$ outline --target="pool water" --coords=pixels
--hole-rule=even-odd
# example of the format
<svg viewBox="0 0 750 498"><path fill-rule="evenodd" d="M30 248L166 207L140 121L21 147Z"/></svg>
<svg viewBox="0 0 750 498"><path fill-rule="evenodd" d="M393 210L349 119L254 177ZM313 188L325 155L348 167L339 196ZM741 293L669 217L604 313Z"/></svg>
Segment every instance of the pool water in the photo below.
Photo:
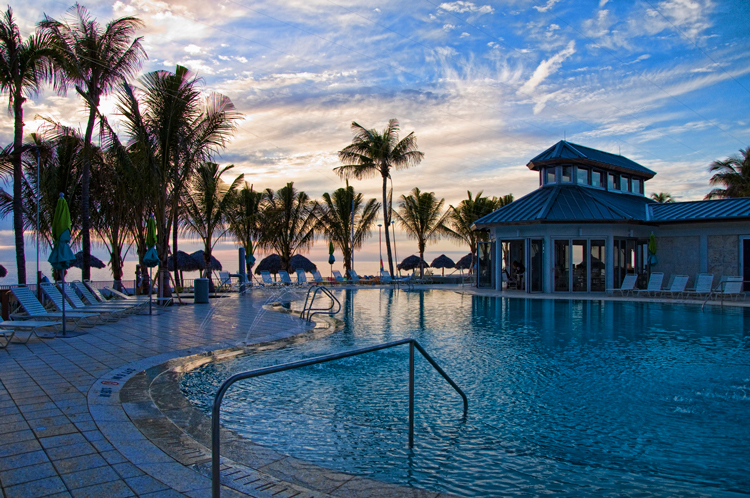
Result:
<svg viewBox="0 0 750 498"><path fill-rule="evenodd" d="M705 308L695 305L499 298L464 295L446 291L341 290L343 330L324 338L255 353L193 371L182 379L183 393L209 414L215 390L232 373L411 337L416 338L469 396L469 414L463 420L461 399L427 363L417 354L415 448L407 449L408 347L393 349L245 381L232 387L223 404L222 423L260 444L327 467L405 485L466 496L535 496L548 493L569 496L729 496L750 491L750 310L735 308Z"/></svg>

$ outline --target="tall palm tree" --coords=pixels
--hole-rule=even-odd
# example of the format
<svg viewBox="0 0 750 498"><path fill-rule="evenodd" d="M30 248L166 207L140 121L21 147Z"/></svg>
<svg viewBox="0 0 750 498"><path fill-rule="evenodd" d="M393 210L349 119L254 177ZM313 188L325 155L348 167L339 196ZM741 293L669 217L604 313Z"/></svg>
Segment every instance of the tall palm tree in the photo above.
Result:
<svg viewBox="0 0 750 498"><path fill-rule="evenodd" d="M471 191L467 191L467 198L461 201L457 207L449 206L447 222L448 229L446 233L451 237L458 241L466 243L469 247L472 255L472 261L471 268L474 267L474 258L476 254L478 242L487 239L486 232L477 231L472 228L473 224L480 218L504 206L513 202L513 194L508 194L502 197L482 197L482 190L473 198Z"/></svg>
<svg viewBox="0 0 750 498"><path fill-rule="evenodd" d="M233 206L231 206L228 212L229 222L229 232L245 249L248 256L251 252L251 248L258 245L263 233L263 204L264 192L253 191L253 186L245 184L245 186L237 192ZM246 263L246 271L249 276L251 273L252 264Z"/></svg>
<svg viewBox="0 0 750 498"><path fill-rule="evenodd" d="M228 219L227 214L235 200L236 190L245 178L242 173L229 184L220 179L222 175L235 166L231 165L221 168L215 163L208 162L201 165L196 170L185 199L185 223L188 231L198 236L204 244L203 253L206 271L203 276L208 279L211 286L211 253L217 241L224 237L228 228Z"/></svg>
<svg viewBox="0 0 750 498"><path fill-rule="evenodd" d="M14 133L12 157L13 173L13 224L14 228L18 283L26 284L26 275L23 230L24 225L22 193L22 183L23 167L22 163L23 147L23 103L30 97L38 93L43 83L49 80L49 65L52 52L49 48L49 38L44 32L36 32L24 40L13 16L10 5L0 19L0 93L7 93L9 97L9 110L14 114Z"/></svg>
<svg viewBox="0 0 750 498"><path fill-rule="evenodd" d="M743 197L750 197L750 147L743 149L740 149L740 154L733 156L721 161L714 161L710 167L710 172L714 173L709 182L711 186L721 185L725 188L714 188L704 199L722 198Z"/></svg>
<svg viewBox="0 0 750 498"><path fill-rule="evenodd" d="M657 202L662 203L673 203L675 202L670 193L666 192L661 192L657 193L655 192L651 194L651 199L652 199Z"/></svg>
<svg viewBox="0 0 750 498"><path fill-rule="evenodd" d="M391 170L400 170L419 164L425 155L417 149L417 141L413 131L399 141L399 122L395 119L391 119L382 134L374 130L368 130L354 121L351 126L354 133L354 137L351 144L339 151L339 158L344 165L333 169L342 178L353 177L359 179L382 176L383 216L385 227L390 226L390 217L392 210L387 191L387 182L391 175ZM390 273L394 274L393 260L388 230L385 230L385 237Z"/></svg>
<svg viewBox="0 0 750 498"><path fill-rule="evenodd" d="M70 85L74 85L77 92L81 95L88 110L88 121L84 138L84 157L82 175L82 219L83 279L90 279L90 182L92 155L92 137L101 97L110 94L126 79L135 75L146 55L141 44L141 37L134 38L134 32L145 24L135 17L124 17L113 20L102 26L85 8L77 3L68 10L68 20L58 21L45 15L39 25L50 38L57 54L56 61L55 84L59 91L64 91Z"/></svg>
<svg viewBox="0 0 750 498"><path fill-rule="evenodd" d="M402 195L398 211L394 212L397 220L409 237L417 240L420 260L423 260L426 243L437 241L440 237L449 233L445 225L446 220L451 211L442 212L444 199L438 200L433 192L422 192L416 186L409 194ZM423 277L424 268L420 265L420 277Z"/></svg>
<svg viewBox="0 0 750 498"><path fill-rule="evenodd" d="M178 66L175 72L157 71L144 75L140 80L144 88L138 91L125 82L118 96L118 110L123 117L122 125L129 140L127 148L122 145L117 134L112 130L104 116L99 115L103 125L105 142L112 145L121 157L139 177L139 189L150 198L157 225L157 250L161 261L159 274L161 279L166 279L167 258L169 237L173 224L178 222L179 200L182 196L184 186L198 161L207 161L227 143L234 130L236 121L240 116L229 98L219 94L211 94L203 100L197 87L198 80L184 67ZM147 216L137 223L137 227L144 227L149 213L143 213ZM169 289L165 281L160 283L160 289Z"/></svg>
<svg viewBox="0 0 750 498"><path fill-rule="evenodd" d="M261 241L261 245L278 253L281 259L282 269L289 271L289 263L292 256L310 249L314 242L314 237L317 224L316 212L318 208L305 192L296 190L290 181L286 186L275 192L270 188L265 191L265 201L264 220L265 226L264 237Z"/></svg>
<svg viewBox="0 0 750 498"><path fill-rule="evenodd" d="M361 248L366 238L370 237L372 227L375 223L380 205L375 198L365 202L363 193L355 193L354 188L347 185L348 187L335 190L332 194L324 193L319 217L321 225L328 239L332 241L334 245L340 249L343 255L345 268L347 273L352 269L352 263L353 251Z"/></svg>

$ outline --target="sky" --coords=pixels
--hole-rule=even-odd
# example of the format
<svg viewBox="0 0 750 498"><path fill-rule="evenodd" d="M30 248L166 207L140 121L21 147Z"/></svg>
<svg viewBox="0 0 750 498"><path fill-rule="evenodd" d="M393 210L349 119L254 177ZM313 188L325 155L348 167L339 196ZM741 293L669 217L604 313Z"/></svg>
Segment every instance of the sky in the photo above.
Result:
<svg viewBox="0 0 750 498"><path fill-rule="evenodd" d="M645 186L647 192L670 192L677 201L702 199L709 190L710 162L736 154L750 145L750 36L744 22L750 17L750 2L701 0L585 1L580 0L438 1L245 0L185 1L121 0L83 3L102 23L121 16L137 16L146 24L139 34L149 58L143 62L142 73L185 65L203 79L203 91L227 94L243 116L234 138L216 161L234 166L257 189L280 188L290 181L315 199L344 185L332 169L341 164L336 153L352 141L351 122L382 131L391 117L399 120L403 136L413 131L425 159L416 167L393 173L394 200L416 187L445 199L446 207L466 197L466 192L521 197L538 187L538 175L525 167L529 160L562 139L628 157L658 173ZM81 100L73 91L64 96L46 90L25 104L26 133L36 130L44 116L83 129L86 118ZM24 35L30 34L42 16L63 19L71 3L47 0L10 0ZM10 272L3 285L17 280L11 218L0 221L0 261ZM377 230L354 259L360 274L377 272L379 249ZM425 258L428 262L443 253L456 260L468 252L468 247L444 240L428 247ZM218 242L216 254L228 271L237 271L237 251L232 239ZM351 182L368 197L381 198L381 179ZM417 251L416 243L396 230L398 260ZM307 256L328 270L326 244L320 241ZM0 118L0 141L11 143L13 119L7 114ZM36 251L32 235L27 236L28 275L36 270ZM179 248L190 252L200 248L200 242L187 236ZM101 104L114 121L114 96ZM111 279L108 268L93 272L93 279ZM42 270L48 273L47 248L42 247ZM135 258L131 250L125 267L131 276ZM97 245L94 254L107 261L106 249Z"/></svg>

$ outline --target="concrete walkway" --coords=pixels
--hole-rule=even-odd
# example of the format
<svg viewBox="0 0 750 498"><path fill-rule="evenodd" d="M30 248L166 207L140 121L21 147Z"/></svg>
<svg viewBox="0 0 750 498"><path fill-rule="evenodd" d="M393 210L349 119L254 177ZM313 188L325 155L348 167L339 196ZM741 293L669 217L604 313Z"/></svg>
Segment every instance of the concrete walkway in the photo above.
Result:
<svg viewBox="0 0 750 498"><path fill-rule="evenodd" d="M302 322L292 316L264 311L261 321L255 321L268 295L258 291L251 297L230 297L212 300L210 305L178 306L154 316L133 316L81 330L86 333L75 337L44 340L33 338L27 345L12 343L4 350L0 350L0 482L3 497L73 496L77 497L180 496L210 496L210 480L198 479L177 491L168 478L160 478L157 467L150 475L134 464L111 444L113 426L100 427L91 416L98 406L88 402L94 389L101 395L100 379L125 366L147 359L152 361L234 346L247 338L249 342L258 343L284 338L305 331ZM144 439L142 451L148 451L150 443Z"/></svg>

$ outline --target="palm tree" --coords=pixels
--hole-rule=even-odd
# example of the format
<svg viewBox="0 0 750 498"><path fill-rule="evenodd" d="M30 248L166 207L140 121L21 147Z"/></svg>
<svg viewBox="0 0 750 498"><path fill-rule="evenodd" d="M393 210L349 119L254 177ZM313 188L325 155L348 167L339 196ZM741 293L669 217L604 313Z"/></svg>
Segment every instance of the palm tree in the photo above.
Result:
<svg viewBox="0 0 750 498"><path fill-rule="evenodd" d="M651 194L651 199L652 199L657 202L662 203L673 203L675 202L670 193L666 192L661 192L657 193L655 192Z"/></svg>
<svg viewBox="0 0 750 498"><path fill-rule="evenodd" d="M264 196L263 192L254 191L252 185L245 184L243 188L237 192L233 206L231 206L228 212L229 224L229 233L236 238L241 245L245 248L246 254L250 255L252 246L257 246L260 239L263 233L262 221L263 207L263 200ZM246 271L249 276L251 273L252 264L246 263Z"/></svg>
<svg viewBox="0 0 750 498"><path fill-rule="evenodd" d="M105 117L99 114L104 130L105 141L113 146L121 158L139 178L140 195L149 199L157 224L157 250L161 261L159 274L161 279L166 279L169 234L174 223L178 223L179 203L184 186L198 161L208 161L212 155L225 146L234 129L236 120L240 117L229 98L219 94L211 94L203 101L197 88L197 81L186 68L177 65L176 72L156 71L142 76L143 91L137 91L126 82L118 96L118 110L123 117L122 123L129 141L128 146L123 146ZM135 222L136 231L141 231L151 213L145 211L144 218ZM165 281L160 283L160 289L169 289ZM136 237L140 255L140 238Z"/></svg>
<svg viewBox="0 0 750 498"><path fill-rule="evenodd" d="M478 219L504 206L513 202L513 194L508 194L502 197L483 197L481 191L473 198L471 191L467 191L467 198L461 201L457 207L449 206L447 223L448 227L447 234L458 241L464 242L470 247L470 251L472 255L472 261L471 268L474 268L474 258L477 251L478 241L487 239L487 233L474 230L473 225Z"/></svg>
<svg viewBox="0 0 750 498"><path fill-rule="evenodd" d="M145 24L135 17L124 17L110 21L103 28L90 14L86 8L77 3L68 10L69 20L61 22L47 16L38 24L51 39L53 48L56 52L55 85L61 93L70 85L74 85L76 90L83 98L89 114L84 139L85 144L82 177L82 237L83 261L82 276L84 280L90 278L90 173L92 158L92 137L101 97L109 94L125 80L134 75L140 67L142 59L146 56L141 44L141 37L134 38L134 32Z"/></svg>
<svg viewBox="0 0 750 498"><path fill-rule="evenodd" d="M13 218L18 280L19 284L26 284L26 275L23 230L24 225L22 193L22 183L23 167L22 163L23 147L23 102L40 91L42 84L49 79L49 63L52 52L49 48L49 38L44 32L37 32L24 40L14 18L10 5L0 20L0 93L9 93L9 108L14 116L14 133L12 159L13 171Z"/></svg>
<svg viewBox="0 0 750 498"><path fill-rule="evenodd" d="M363 193L355 193L354 188L347 184L346 188L339 188L331 194L323 193L323 202L319 217L321 225L327 237L343 253L345 269L347 273L352 269L352 261L353 251L361 248L366 238L370 236L372 227L375 223L380 205L376 199L371 199L365 203Z"/></svg>
<svg viewBox="0 0 750 498"><path fill-rule="evenodd" d="M709 181L710 185L723 185L725 188L714 188L704 199L743 197L750 197L750 147L741 150L739 155L732 156L722 161L714 161L710 167L710 172L714 173Z"/></svg>
<svg viewBox="0 0 750 498"><path fill-rule="evenodd" d="M420 260L424 259L424 251L427 243L437 241L441 236L449 233L444 223L450 212L441 213L445 199L438 200L433 192L422 192L417 186L409 194L402 195L398 210L394 214L400 225L407 233L409 237L417 240ZM420 277L423 277L424 268L420 265Z"/></svg>
<svg viewBox="0 0 750 498"><path fill-rule="evenodd" d="M293 187L293 181L275 192L270 188L265 191L265 198L264 221L265 225L264 236L260 243L264 248L274 250L281 257L282 269L289 271L289 261L293 255L308 250L312 247L317 223L316 213L318 208L305 192L299 191Z"/></svg>
<svg viewBox="0 0 750 498"><path fill-rule="evenodd" d="M220 169L218 164L209 162L203 164L197 168L185 200L185 223L189 231L197 235L204 243L203 255L206 270L203 276L208 279L211 287L211 253L217 241L224 237L228 229L227 214L235 199L236 190L244 179L244 174L240 175L229 185L220 178L223 174L235 166L230 165Z"/></svg>
<svg viewBox="0 0 750 498"><path fill-rule="evenodd" d="M390 215L393 209L387 194L387 181L391 176L391 170L400 170L419 164L425 155L417 149L417 141L414 132L409 133L406 137L399 141L399 122L395 119L391 119L381 135L375 130L368 130L355 122L351 123L354 136L351 144L339 151L339 158L345 165L333 169L341 178L348 178L353 177L359 179L382 176L383 216L385 227L391 226ZM394 275L393 260L388 230L385 230L385 237L390 273Z"/></svg>

